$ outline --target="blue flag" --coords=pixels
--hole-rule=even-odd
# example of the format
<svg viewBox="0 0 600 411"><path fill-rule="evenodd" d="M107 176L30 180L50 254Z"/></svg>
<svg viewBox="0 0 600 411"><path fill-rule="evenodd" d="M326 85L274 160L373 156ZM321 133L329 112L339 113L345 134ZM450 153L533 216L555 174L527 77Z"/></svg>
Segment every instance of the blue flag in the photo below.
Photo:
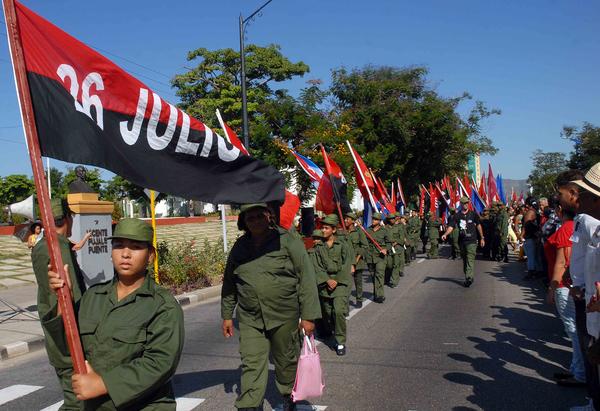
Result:
<svg viewBox="0 0 600 411"><path fill-rule="evenodd" d="M504 192L502 179L501 175L498 174L496 177L496 182L498 194L503 204L507 204L506 197Z"/></svg>
<svg viewBox="0 0 600 411"><path fill-rule="evenodd" d="M364 201L363 222L363 227L367 228L371 226L372 224L372 208L370 203L369 200L365 199Z"/></svg>

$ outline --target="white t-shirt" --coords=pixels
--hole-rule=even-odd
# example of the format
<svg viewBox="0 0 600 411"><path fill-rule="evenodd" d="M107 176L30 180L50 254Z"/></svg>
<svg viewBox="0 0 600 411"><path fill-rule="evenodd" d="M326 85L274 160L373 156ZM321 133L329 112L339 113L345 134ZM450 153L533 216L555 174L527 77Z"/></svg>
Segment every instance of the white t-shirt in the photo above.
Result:
<svg viewBox="0 0 600 411"><path fill-rule="evenodd" d="M574 220L574 231L571 237L572 245L572 249L569 268L570 275L572 280L573 286L581 287L585 287L585 279L584 275L585 259L588 245L600 221L586 214L578 214Z"/></svg>
<svg viewBox="0 0 600 411"><path fill-rule="evenodd" d="M596 293L596 288L595 283L600 281L600 220L587 244L587 248L585 256L584 271L586 289L586 303L589 303L591 299ZM598 312L586 313L588 334L592 336L596 339L600 337L600 313Z"/></svg>

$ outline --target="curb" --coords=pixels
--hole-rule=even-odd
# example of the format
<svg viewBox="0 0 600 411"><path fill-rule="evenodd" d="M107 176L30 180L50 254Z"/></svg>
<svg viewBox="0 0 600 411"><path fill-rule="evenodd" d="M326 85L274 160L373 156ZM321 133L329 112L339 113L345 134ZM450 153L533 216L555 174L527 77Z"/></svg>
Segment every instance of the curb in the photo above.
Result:
<svg viewBox="0 0 600 411"><path fill-rule="evenodd" d="M3 361L17 357L40 350L45 348L45 339L43 335L23 341L19 341L4 345L0 345L0 361ZM221 284L214 286L205 288L175 296L175 298L181 307L189 307L203 303L220 296L221 294Z"/></svg>

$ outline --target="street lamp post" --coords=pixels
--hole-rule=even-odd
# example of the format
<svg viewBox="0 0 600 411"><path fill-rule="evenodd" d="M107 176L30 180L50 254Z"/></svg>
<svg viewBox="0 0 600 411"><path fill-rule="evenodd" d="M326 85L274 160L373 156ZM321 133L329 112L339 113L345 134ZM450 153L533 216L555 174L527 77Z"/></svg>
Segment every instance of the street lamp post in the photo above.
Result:
<svg viewBox="0 0 600 411"><path fill-rule="evenodd" d="M249 137L248 122L247 99L246 83L245 60L245 55L244 34L247 22L249 21L273 0L269 0L256 10L246 18L244 19L240 13L239 20L240 50L240 58L241 62L240 73L240 77L242 97L242 113L243 129L244 145L249 151Z"/></svg>

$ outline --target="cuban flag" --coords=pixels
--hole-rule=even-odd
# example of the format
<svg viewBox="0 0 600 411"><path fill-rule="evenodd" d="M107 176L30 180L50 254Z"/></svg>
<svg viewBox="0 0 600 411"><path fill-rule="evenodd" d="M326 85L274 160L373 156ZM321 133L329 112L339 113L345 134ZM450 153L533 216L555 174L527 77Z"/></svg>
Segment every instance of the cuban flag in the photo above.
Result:
<svg viewBox="0 0 600 411"><path fill-rule="evenodd" d="M311 159L300 154L294 150L290 150L296 159L301 168L306 172L312 181L315 188L318 188L320 182L323 175L323 171L319 167L318 165L314 163Z"/></svg>

